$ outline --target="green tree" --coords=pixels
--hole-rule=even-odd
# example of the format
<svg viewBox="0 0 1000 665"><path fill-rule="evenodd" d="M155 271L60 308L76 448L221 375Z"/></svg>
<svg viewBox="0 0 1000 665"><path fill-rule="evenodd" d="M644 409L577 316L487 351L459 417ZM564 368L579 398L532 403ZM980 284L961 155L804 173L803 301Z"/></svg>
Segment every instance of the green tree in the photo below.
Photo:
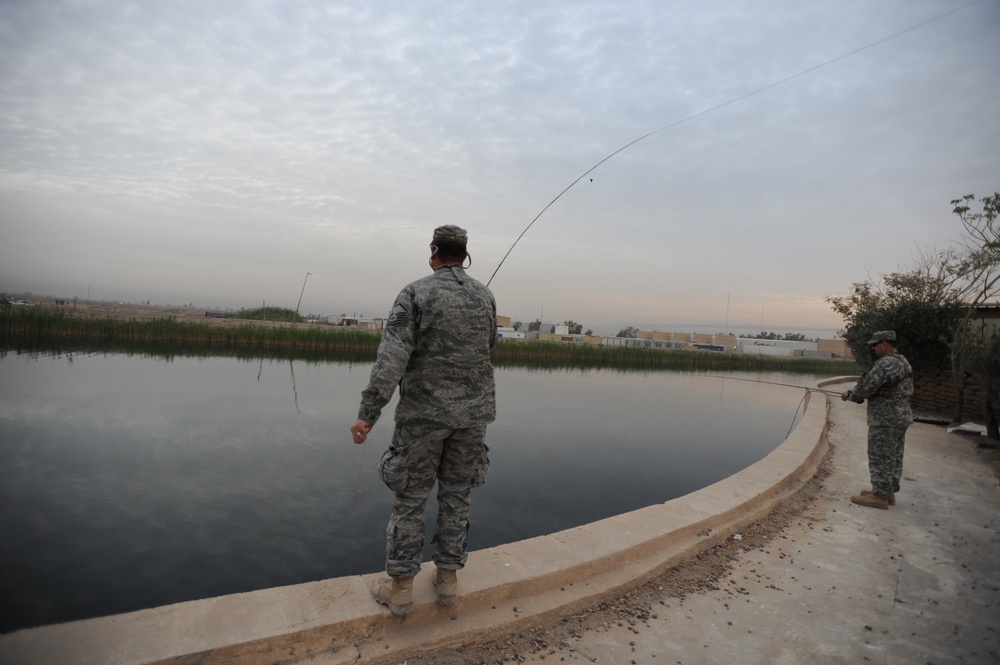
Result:
<svg viewBox="0 0 1000 665"><path fill-rule="evenodd" d="M948 331L954 328L963 315L963 308L957 301L937 302L914 298L911 294L891 289L884 293L874 293L870 283L855 283L850 296L827 297L834 310L843 316L846 324L843 336L854 356L863 365L869 368L875 359L868 345L873 333L880 330L894 330L897 335L898 345L914 366L937 365L949 366L950 362L950 350L947 340Z"/></svg>
<svg viewBox="0 0 1000 665"><path fill-rule="evenodd" d="M899 344L914 365L933 364L950 365L955 379L957 406L953 420L959 419L963 411L965 372L976 375L984 386L992 380L984 369L991 366L992 339L977 331L973 321L978 305L1000 295L1000 242L996 220L1000 209L1000 193L981 199L982 212L973 212L974 195L969 195L952 201L953 213L960 218L965 233L961 241L944 251L920 253L912 269L883 275L879 281L871 279L853 284L850 294L825 298L836 312L842 315L846 324L843 336L859 360L867 365L873 361L866 343L874 331L894 328L899 338ZM993 399L987 399L987 422L995 422Z"/></svg>
<svg viewBox="0 0 1000 665"><path fill-rule="evenodd" d="M1000 296L1000 224L996 221L1000 213L1000 192L980 199L982 212L974 212L971 206L975 201L975 196L971 194L952 201L953 213L959 217L965 231L965 238L951 260L963 300L969 304L964 317L954 331L952 342L952 366L958 400L954 421L959 419L962 413L964 398L964 371L975 375L984 388L984 417L989 438L1000 439L996 413L1000 405L997 395L997 373L991 370L1000 362L1000 344L997 340L998 331L988 332L984 321L977 324L973 319L979 305Z"/></svg>
<svg viewBox="0 0 1000 665"><path fill-rule="evenodd" d="M776 333L772 331L761 331L760 333L754 334L745 334L739 336L742 338L751 339L774 340L778 340L783 338Z"/></svg>
<svg viewBox="0 0 1000 665"><path fill-rule="evenodd" d="M638 331L638 329L632 326L625 327L626 328L619 330L616 336L626 338L636 338Z"/></svg>

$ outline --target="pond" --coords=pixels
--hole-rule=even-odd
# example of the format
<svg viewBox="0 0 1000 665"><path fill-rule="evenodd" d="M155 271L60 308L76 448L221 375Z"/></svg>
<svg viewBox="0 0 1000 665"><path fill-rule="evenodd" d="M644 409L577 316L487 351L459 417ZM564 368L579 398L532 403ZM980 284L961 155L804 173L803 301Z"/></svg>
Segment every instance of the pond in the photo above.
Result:
<svg viewBox="0 0 1000 665"><path fill-rule="evenodd" d="M88 353L0 354L0 584L7 609L0 631L122 612L188 600L381 570L384 564L384 532L392 497L374 472L392 434L393 400L364 446L354 446L348 433L372 365L365 363ZM790 374L718 374L669 371L539 370L497 369L498 421L487 430L492 462L488 485L474 491L470 549L480 549L561 530L684 495L730 475L761 459L784 439L801 413L802 388L816 377Z"/></svg>

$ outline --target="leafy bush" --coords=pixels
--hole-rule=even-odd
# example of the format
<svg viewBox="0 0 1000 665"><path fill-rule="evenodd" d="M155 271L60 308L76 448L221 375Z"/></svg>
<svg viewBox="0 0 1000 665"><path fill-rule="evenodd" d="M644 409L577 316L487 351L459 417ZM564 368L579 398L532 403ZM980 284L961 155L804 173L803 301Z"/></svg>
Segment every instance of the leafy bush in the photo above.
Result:
<svg viewBox="0 0 1000 665"><path fill-rule="evenodd" d="M233 318L248 320L276 321L291 322L301 321L301 317L297 317L295 311L289 308L271 307L264 307L260 308L248 309L241 310L233 315Z"/></svg>
<svg viewBox="0 0 1000 665"><path fill-rule="evenodd" d="M956 302L941 304L915 300L905 300L886 304L883 308L858 311L843 335L857 360L867 367L874 363L874 357L867 344L875 331L894 330L897 336L897 348L915 366L935 365L950 366L950 350L948 336L965 314L963 306Z"/></svg>

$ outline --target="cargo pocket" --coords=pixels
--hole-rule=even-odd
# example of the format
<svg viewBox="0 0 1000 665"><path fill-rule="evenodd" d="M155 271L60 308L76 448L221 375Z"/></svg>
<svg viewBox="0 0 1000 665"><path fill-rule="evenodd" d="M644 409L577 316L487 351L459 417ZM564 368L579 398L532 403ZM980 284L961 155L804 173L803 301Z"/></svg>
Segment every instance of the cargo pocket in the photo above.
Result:
<svg viewBox="0 0 1000 665"><path fill-rule="evenodd" d="M401 464L400 458L396 453L395 448L389 447L382 456L378 465L378 476L387 487L395 493L403 493L406 489L408 485L408 474L405 466Z"/></svg>
<svg viewBox="0 0 1000 665"><path fill-rule="evenodd" d="M474 467L471 482L471 488L479 487L485 484L487 480L490 463L489 456L489 447L485 444L483 444L481 452L474 464Z"/></svg>

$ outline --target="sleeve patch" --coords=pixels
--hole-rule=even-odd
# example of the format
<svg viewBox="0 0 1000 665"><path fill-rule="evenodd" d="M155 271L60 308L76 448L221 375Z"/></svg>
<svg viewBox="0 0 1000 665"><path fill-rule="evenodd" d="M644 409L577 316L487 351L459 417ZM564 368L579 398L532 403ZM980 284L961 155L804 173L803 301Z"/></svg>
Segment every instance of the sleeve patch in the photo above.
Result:
<svg viewBox="0 0 1000 665"><path fill-rule="evenodd" d="M409 317L405 308L400 304L396 304L390 314L386 322L387 327L403 326L408 323Z"/></svg>

